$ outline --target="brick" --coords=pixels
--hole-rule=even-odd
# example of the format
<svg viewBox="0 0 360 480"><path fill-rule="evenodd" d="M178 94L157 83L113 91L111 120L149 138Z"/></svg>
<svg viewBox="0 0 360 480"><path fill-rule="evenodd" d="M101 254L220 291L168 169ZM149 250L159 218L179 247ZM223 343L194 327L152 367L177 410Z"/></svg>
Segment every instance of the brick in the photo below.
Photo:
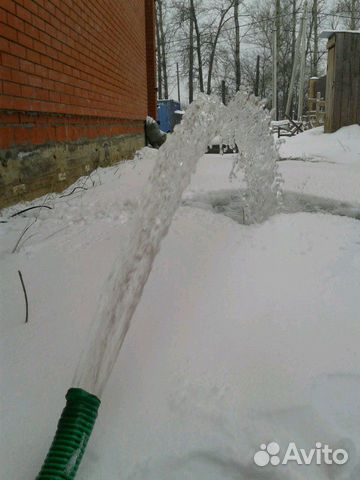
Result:
<svg viewBox="0 0 360 480"><path fill-rule="evenodd" d="M40 75L39 76L48 78L48 69L41 65L35 65L35 71L36 75Z"/></svg>
<svg viewBox="0 0 360 480"><path fill-rule="evenodd" d="M40 100L46 101L49 100L49 92L47 90L36 88L36 98Z"/></svg>
<svg viewBox="0 0 360 480"><path fill-rule="evenodd" d="M12 80L12 76L11 75L12 71L10 68L0 65L0 78L3 80Z"/></svg>
<svg viewBox="0 0 360 480"><path fill-rule="evenodd" d="M51 91L49 91L49 100L52 102L56 103L60 103L61 101L61 96L59 92Z"/></svg>
<svg viewBox="0 0 360 480"><path fill-rule="evenodd" d="M39 41L35 40L34 41L33 48L39 53L46 54L46 45Z"/></svg>
<svg viewBox="0 0 360 480"><path fill-rule="evenodd" d="M11 73L11 80L16 83L21 84L27 84L27 83L29 80L28 74L25 73L18 70L12 70Z"/></svg>
<svg viewBox="0 0 360 480"><path fill-rule="evenodd" d="M18 127L14 129L14 140L17 145L24 145L30 143L31 143L31 136L32 138L31 128L28 128Z"/></svg>
<svg viewBox="0 0 360 480"><path fill-rule="evenodd" d="M33 39L38 39L39 37L39 30L31 24L25 23L25 33L28 35Z"/></svg>
<svg viewBox="0 0 360 480"><path fill-rule="evenodd" d="M3 150L4 149L11 147L14 143L14 128L6 127L0 127L0 146Z"/></svg>
<svg viewBox="0 0 360 480"><path fill-rule="evenodd" d="M0 37L0 51L2 51L7 52L9 48L9 41L6 39L2 37Z"/></svg>
<svg viewBox="0 0 360 480"><path fill-rule="evenodd" d="M7 53L2 53L1 55L2 61L2 65L5 66L15 68L19 68L19 59L16 57Z"/></svg>
<svg viewBox="0 0 360 480"><path fill-rule="evenodd" d="M0 9L0 22L5 24L6 22L7 16L7 12L1 8Z"/></svg>
<svg viewBox="0 0 360 480"><path fill-rule="evenodd" d="M62 23L65 23L66 18L63 12L58 8L56 8L55 13L56 18Z"/></svg>
<svg viewBox="0 0 360 480"><path fill-rule="evenodd" d="M9 52L13 55L17 57L25 58L26 56L26 49L21 45L14 43L10 42L9 47Z"/></svg>
<svg viewBox="0 0 360 480"><path fill-rule="evenodd" d="M27 50L26 55L27 60L34 63L40 63L41 56L40 55L37 51L33 50Z"/></svg>
<svg viewBox="0 0 360 480"><path fill-rule="evenodd" d="M37 16L38 14L38 9L39 11L37 4L32 0L26 0L24 3L24 5L26 8L27 9L35 15Z"/></svg>
<svg viewBox="0 0 360 480"><path fill-rule="evenodd" d="M45 22L42 18L35 16L33 18L32 25L38 29L43 31L44 29L45 31Z"/></svg>
<svg viewBox="0 0 360 480"><path fill-rule="evenodd" d="M33 47L33 41L32 37L20 32L18 32L18 42L21 46L22 45L28 49L32 49Z"/></svg>
<svg viewBox="0 0 360 480"><path fill-rule="evenodd" d="M43 87L43 85L46 89L46 80L43 80L42 78L35 75L28 75L28 83L30 86L37 87Z"/></svg>
<svg viewBox="0 0 360 480"><path fill-rule="evenodd" d="M56 49L59 50L63 49L62 48L62 43L58 40L54 38L51 38L51 46Z"/></svg>
<svg viewBox="0 0 360 480"><path fill-rule="evenodd" d="M5 23L5 32L0 41L2 51L0 73L7 92L19 93L20 87L21 96L5 94L0 99L2 108L87 116L81 121L82 127L78 127L79 117L66 120L74 126L69 134L74 139L84 136L109 135L134 130L134 126L112 126L107 117L119 118L126 117L142 120L146 116L148 92L146 87L147 69L154 69L154 51L151 42L145 52L145 17L144 0L134 0L119 6L118 0L40 0L0 0L0 17ZM64 131L45 130L41 132L63 139ZM152 97L150 105L155 105L155 90L149 91ZM152 4L152 0L145 0L147 10ZM33 133L33 141L38 141L37 133ZM48 117L49 124L53 124L52 117ZM134 15L133 11L142 13Z"/></svg>
<svg viewBox="0 0 360 480"><path fill-rule="evenodd" d="M53 60L48 56L42 55L41 58L41 64L48 68L52 68L53 62Z"/></svg>
<svg viewBox="0 0 360 480"><path fill-rule="evenodd" d="M7 24L17 30L23 32L25 27L24 21L17 16L10 13L8 13L7 16Z"/></svg>
<svg viewBox="0 0 360 480"><path fill-rule="evenodd" d="M16 7L16 15L22 19L29 23L32 23L32 15L29 11L17 4Z"/></svg>
<svg viewBox="0 0 360 480"><path fill-rule="evenodd" d="M39 34L39 40L45 44L50 46L51 44L51 38L49 34L42 31L40 31Z"/></svg>
<svg viewBox="0 0 360 480"><path fill-rule="evenodd" d="M1 35L7 39L14 41L17 41L17 30L10 26L5 24L4 24L2 25L1 26Z"/></svg>
<svg viewBox="0 0 360 480"><path fill-rule="evenodd" d="M26 60L24 60L20 59L19 61L20 65L20 69L23 71L30 73L34 73L35 71L35 67L33 63Z"/></svg>
<svg viewBox="0 0 360 480"><path fill-rule="evenodd" d="M46 8L40 7L38 9L38 16L46 22L44 23L50 22L51 18L51 15L47 8L47 4L45 7ZM50 0L46 0L48 1Z"/></svg>
<svg viewBox="0 0 360 480"><path fill-rule="evenodd" d="M2 125L9 124L18 124L20 120L19 118L19 114L17 113L12 113L10 114L7 112L8 113L4 113L0 114L0 124L4 124Z"/></svg>
<svg viewBox="0 0 360 480"><path fill-rule="evenodd" d="M1 7L6 10L12 13L15 13L16 9L15 2L12 0L2 0L1 3Z"/></svg>
<svg viewBox="0 0 360 480"><path fill-rule="evenodd" d="M21 93L23 97L32 98L34 97L35 99L35 90L32 86L26 85L22 85L21 88Z"/></svg>
<svg viewBox="0 0 360 480"><path fill-rule="evenodd" d="M21 90L20 85L19 85L16 83L5 81L3 83L3 93L6 95L17 96L21 96Z"/></svg>

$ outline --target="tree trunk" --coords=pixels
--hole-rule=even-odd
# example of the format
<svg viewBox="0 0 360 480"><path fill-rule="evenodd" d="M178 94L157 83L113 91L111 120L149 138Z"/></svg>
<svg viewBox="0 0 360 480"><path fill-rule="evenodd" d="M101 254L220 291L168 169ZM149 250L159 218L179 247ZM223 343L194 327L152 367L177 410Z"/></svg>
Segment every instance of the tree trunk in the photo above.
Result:
<svg viewBox="0 0 360 480"><path fill-rule="evenodd" d="M297 73L299 68L299 63L301 59L300 55L300 51L303 33L304 24L305 18L305 12L306 10L304 6L304 11L301 18L300 27L296 43L294 60L292 68L292 72L289 89L288 90L288 94L285 113L287 116L291 116L291 109L292 105L293 95ZM308 2L305 0L305 4Z"/></svg>
<svg viewBox="0 0 360 480"><path fill-rule="evenodd" d="M318 43L319 39L318 34L318 0L313 0L313 6L312 13L314 42L313 47L312 69L312 76L317 76L318 72L317 65L318 67Z"/></svg>
<svg viewBox="0 0 360 480"><path fill-rule="evenodd" d="M260 55L257 55L256 66L255 84L254 89L254 94L257 98L259 95L259 87L260 69Z"/></svg>
<svg viewBox="0 0 360 480"><path fill-rule="evenodd" d="M275 43L276 47L274 68L276 72L275 75L275 80L276 78L275 84L276 84L274 89L276 98L275 101L275 117L277 121L279 118L279 100L277 84L277 79L278 65L280 46L280 26L281 24L280 19L281 11L280 0L276 0L275 5L275 20L276 30L275 37L276 35Z"/></svg>
<svg viewBox="0 0 360 480"><path fill-rule="evenodd" d="M295 55L296 35L297 14L296 10L297 8L297 1L295 0L293 0L292 5L292 64L294 63Z"/></svg>
<svg viewBox="0 0 360 480"><path fill-rule="evenodd" d="M211 93L211 89L212 73L215 56L218 39L221 32L221 30L224 24L224 20L226 15L232 6L232 2L227 9L223 10L216 33L214 41L212 47L210 55L208 71L207 90L207 94L210 95Z"/></svg>
<svg viewBox="0 0 360 480"><path fill-rule="evenodd" d="M305 73L306 59L306 39L307 17L307 0L305 0L304 6L304 10L302 30L301 53L300 66L299 85L298 89L299 93L298 106L298 113L297 117L299 121L302 119L303 110L304 88Z"/></svg>
<svg viewBox="0 0 360 480"><path fill-rule="evenodd" d="M356 7L356 0L351 0L351 10L350 17L351 15L350 24L350 30L355 30L356 28Z"/></svg>
<svg viewBox="0 0 360 480"><path fill-rule="evenodd" d="M240 61L240 39L239 16L239 0L235 0L234 5L234 10L235 32L235 75L236 91L239 91L240 87L241 80Z"/></svg>
<svg viewBox="0 0 360 480"><path fill-rule="evenodd" d="M160 44L161 46L161 59L163 80L164 92L164 98L168 100L168 87L167 66L166 55L165 42L165 38L163 26L163 19L162 0L157 0L159 17Z"/></svg>
<svg viewBox="0 0 360 480"><path fill-rule="evenodd" d="M199 81L199 86L200 92L204 92L203 71L201 48L201 37L194 5L194 0L190 0L190 14L192 18L194 27L195 29L197 44L198 69Z"/></svg>
<svg viewBox="0 0 360 480"><path fill-rule="evenodd" d="M193 103L193 78L194 58L194 49L193 45L194 35L194 28L193 17L190 13L190 22L189 43L189 103Z"/></svg>
<svg viewBox="0 0 360 480"><path fill-rule="evenodd" d="M158 9L156 11L156 31L157 47L156 51L157 55L157 66L158 88L158 99L162 99L162 85L163 81L162 80L162 62L160 34L159 22Z"/></svg>

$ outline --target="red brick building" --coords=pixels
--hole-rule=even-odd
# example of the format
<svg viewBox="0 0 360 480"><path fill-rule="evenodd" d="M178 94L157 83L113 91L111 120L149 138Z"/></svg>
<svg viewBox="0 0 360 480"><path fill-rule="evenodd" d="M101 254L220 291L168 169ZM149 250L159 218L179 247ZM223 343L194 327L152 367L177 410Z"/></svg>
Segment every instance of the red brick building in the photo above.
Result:
<svg viewBox="0 0 360 480"><path fill-rule="evenodd" d="M143 143L143 123L147 114L156 117L155 45L154 25L155 9L154 0L0 0L0 7L0 176L0 205L15 201L20 194L28 198L46 190L45 184L55 181L57 191L78 176L104 163L110 163L130 154ZM40 175L41 158L36 158L30 153L35 150L47 160ZM75 144L69 159L68 147L59 150L59 145ZM37 175L31 174L31 161L37 164ZM48 162L52 154L54 162Z"/></svg>

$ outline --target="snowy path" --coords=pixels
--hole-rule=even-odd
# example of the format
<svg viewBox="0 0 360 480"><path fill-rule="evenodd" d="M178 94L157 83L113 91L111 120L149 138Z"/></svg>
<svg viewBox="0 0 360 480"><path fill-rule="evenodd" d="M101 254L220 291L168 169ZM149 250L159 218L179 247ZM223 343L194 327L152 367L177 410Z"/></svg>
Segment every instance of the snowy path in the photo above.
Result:
<svg viewBox="0 0 360 480"><path fill-rule="evenodd" d="M279 214L261 225L245 226L207 210L181 206L157 258L120 357L104 394L99 419L78 476L79 480L122 478L130 480L310 479L357 479L359 475L360 387L359 319L360 261L360 222L351 218L311 213ZM51 200L54 210L42 210L30 233L37 234L22 243L17 254L10 253L22 230L38 213L34 211L0 225L1 405L1 479L34 478L48 448L95 307L99 291L117 251L119 238L127 236L127 227L152 164L138 161L100 171L96 186L72 198ZM348 449L350 460L344 467L302 466L256 467L252 460L261 443L277 440L282 447L293 440L302 448L312 448L317 441ZM333 185L344 185L346 181L329 174L329 164L310 164L321 172L307 191L301 181L309 175L308 163L288 161L284 172L286 188L336 199L343 196L339 188L334 194ZM186 197L207 192L234 190L240 183L228 181L232 157L204 156ZM349 160L346 168L352 169L344 200L360 202L358 177L354 180L359 165ZM21 269L30 297L29 325L24 325L24 305L17 270Z"/></svg>

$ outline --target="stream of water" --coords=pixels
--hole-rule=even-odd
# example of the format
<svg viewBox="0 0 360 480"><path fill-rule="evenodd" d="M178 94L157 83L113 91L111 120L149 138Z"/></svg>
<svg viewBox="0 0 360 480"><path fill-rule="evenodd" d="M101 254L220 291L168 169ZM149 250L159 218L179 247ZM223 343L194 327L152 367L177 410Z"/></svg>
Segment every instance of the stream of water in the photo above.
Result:
<svg viewBox="0 0 360 480"><path fill-rule="evenodd" d="M158 158L140 201L138 209L131 227L130 239L124 252L116 261L104 285L92 325L88 341L83 351L73 379L73 386L79 387L100 397L115 363L129 327L132 317L140 298L162 240L169 228L173 217L180 203L183 192L190 182L191 175L194 171L198 160L203 154L215 136L220 136L226 144L239 146L239 153L236 162L244 171L244 176L247 187L244 198L246 223L262 222L276 211L280 196L280 180L276 168L277 153L270 131L270 117L256 99L240 91L226 108L216 98L201 96L189 107L183 120L159 150Z"/></svg>

